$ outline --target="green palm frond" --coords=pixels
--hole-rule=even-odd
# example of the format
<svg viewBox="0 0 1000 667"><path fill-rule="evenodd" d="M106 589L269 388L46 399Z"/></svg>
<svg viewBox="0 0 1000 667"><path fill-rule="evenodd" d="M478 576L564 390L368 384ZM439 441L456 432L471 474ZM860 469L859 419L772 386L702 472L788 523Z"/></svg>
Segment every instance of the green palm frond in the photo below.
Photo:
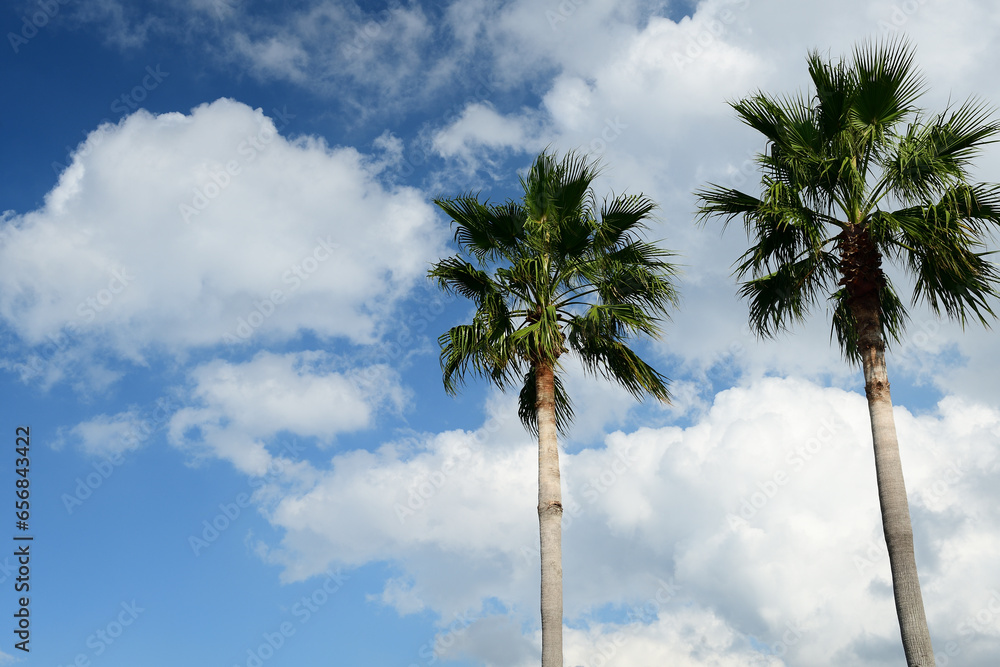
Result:
<svg viewBox="0 0 1000 667"><path fill-rule="evenodd" d="M978 155L984 145L995 142L1000 128L1000 124L991 119L992 109L975 100L970 100L951 113L943 113L925 122L912 122L887 153L883 165L886 188L902 202L923 202L934 199L943 191L966 181L971 160Z"/></svg>
<svg viewBox="0 0 1000 667"><path fill-rule="evenodd" d="M965 325L971 316L987 327L991 319L996 317L989 303L999 295L996 288L1000 281L1000 277L994 264L986 260L986 253L978 253L956 247L946 254L922 253L916 255L912 266L916 277L914 299L925 301L936 314L943 312L949 317Z"/></svg>
<svg viewBox="0 0 1000 667"><path fill-rule="evenodd" d="M997 295L998 275L995 266L986 259L985 238L1000 221L1000 186L962 184L944 191L936 203L873 215L872 228L887 238L887 254L901 258L914 279L913 302L925 301L933 311L964 323L971 317L983 324L988 324L987 316L995 316L989 302Z"/></svg>
<svg viewBox="0 0 1000 667"><path fill-rule="evenodd" d="M635 238L635 232L644 228L649 217L656 208L656 204L652 200L640 195L631 195L614 198L610 201L605 200L601 212L601 220L594 233L594 248L600 252L617 249L632 242Z"/></svg>
<svg viewBox="0 0 1000 667"><path fill-rule="evenodd" d="M856 88L856 79L853 71L842 62L829 64L817 51L812 51L807 58L808 69L815 91L815 115L817 127L824 137L834 137L840 134L849 123L852 97L851 92ZM813 108L808 103L806 108Z"/></svg>
<svg viewBox="0 0 1000 667"><path fill-rule="evenodd" d="M762 93L758 94L730 104L743 122L759 132L771 143L779 143L784 127L788 124L786 115L781 107L775 102Z"/></svg>
<svg viewBox="0 0 1000 667"><path fill-rule="evenodd" d="M500 284L498 288L507 292L509 296L519 299L523 303L533 303L539 301L538 295L544 292L544 286L549 282L549 275L543 258L533 255L518 257L510 267L500 267L494 270L496 277Z"/></svg>
<svg viewBox="0 0 1000 667"><path fill-rule="evenodd" d="M925 85L914 67L914 49L902 38L859 43L850 59L831 61L814 51L807 58L813 92L810 96L769 96L759 92L731 105L742 121L762 133L768 144L757 160L762 175L760 196L714 185L697 191L700 223L718 217L725 226L741 217L752 245L734 266L742 296L749 301L751 325L763 336L772 336L807 316L811 308L826 296L833 303L833 333L848 359L858 360L857 335L851 310L875 286L884 341L897 340L909 315L881 268L882 257L898 263L913 279L913 303L926 302L933 311L962 322L973 319L984 323L994 315L991 303L997 295L1000 276L986 253L985 239L1000 226L1000 186L968 183L970 161L1000 134L992 109L974 99L936 116L925 116L916 105ZM845 255L844 238L868 238L877 252Z"/></svg>
<svg viewBox="0 0 1000 667"><path fill-rule="evenodd" d="M451 257L442 260L431 269L429 276L437 281L438 285L446 292L464 297L471 300L477 304L481 304L490 294L496 293L496 285L487 273L458 257Z"/></svg>
<svg viewBox="0 0 1000 667"><path fill-rule="evenodd" d="M982 242L964 223L950 202L944 205L925 207L919 214L899 215L901 240L907 264L915 280L914 301L923 300L938 314L943 310L948 317L958 320L964 325L970 315L986 325L986 315L994 316L988 300L997 295L998 274L995 267L986 260Z"/></svg>
<svg viewBox="0 0 1000 667"><path fill-rule="evenodd" d="M832 306L831 339L835 337L845 358L852 363L860 363L860 351L858 341L858 332L856 322L848 304L848 294L843 288L829 296ZM887 282L879 291L879 301L881 305L880 320L882 338L887 348L892 344L900 341L909 315L891 284Z"/></svg>
<svg viewBox="0 0 1000 667"><path fill-rule="evenodd" d="M924 89L923 79L913 66L914 50L908 43L900 39L862 42L855 48L853 68L856 80L850 112L851 121L858 130L866 144L877 144L884 139L888 130L917 109L916 103Z"/></svg>
<svg viewBox="0 0 1000 667"><path fill-rule="evenodd" d="M522 361L509 341L510 327L505 327L502 322L488 322L478 319L472 323L455 326L437 339L442 350L440 358L443 376L443 384L448 393L454 395L465 382L469 373L490 379L498 387L504 387L520 372Z"/></svg>
<svg viewBox="0 0 1000 667"><path fill-rule="evenodd" d="M522 423L533 436L538 437L537 402L537 388L535 368L531 367L524 375L523 384L519 392L518 415ZM555 413L557 431L564 433L567 431L574 417L574 412L571 400L558 373L554 377Z"/></svg>
<svg viewBox="0 0 1000 667"><path fill-rule="evenodd" d="M658 252L656 248L646 244L638 243L620 251L599 269L603 278L598 285L597 291L603 304L625 304L639 308L647 312L665 315L672 308L678 305L678 293L673 283L678 271L669 261L671 254ZM635 261L621 261L623 256Z"/></svg>
<svg viewBox="0 0 1000 667"><path fill-rule="evenodd" d="M557 311L553 305L539 307L528 314L527 321L510 334L510 342L530 364L548 363L554 363L564 351L563 342L563 336Z"/></svg>
<svg viewBox="0 0 1000 667"><path fill-rule="evenodd" d="M694 193L696 198L702 202L698 210L697 222L702 225L706 224L711 217L721 217L724 230L734 219L742 216L745 222L748 235L752 234L756 214L762 209L763 203L760 199L737 190L710 183L708 187L698 190Z"/></svg>
<svg viewBox="0 0 1000 667"><path fill-rule="evenodd" d="M749 320L753 329L763 336L772 337L786 330L794 323L803 321L822 294L834 283L838 264L835 256L829 252L818 252L793 261L782 264L772 273L753 278L744 282L738 294L749 302Z"/></svg>
<svg viewBox="0 0 1000 667"><path fill-rule="evenodd" d="M452 220L455 226L455 239L461 248L476 258L480 263L495 260L513 251L524 236L525 215L519 207L510 204L494 205L479 202L475 194L466 194L453 199L435 199L434 201Z"/></svg>
<svg viewBox="0 0 1000 667"><path fill-rule="evenodd" d="M599 170L587 160L585 156L570 152L558 163L554 156L543 152L537 158L527 176L520 179L524 190L524 209L529 219L537 223L549 222L556 224L545 225L546 230L558 234L560 221L586 215L585 211L592 208L593 200L591 185Z"/></svg>
<svg viewBox="0 0 1000 667"><path fill-rule="evenodd" d="M666 378L646 363L622 341L622 331L628 326L621 316L629 317L620 310L607 307L595 306L584 316L573 317L569 323L568 343L579 356L586 370L617 382L638 399L648 394L667 403L670 399Z"/></svg>
<svg viewBox="0 0 1000 667"><path fill-rule="evenodd" d="M476 265L459 255L436 262L427 273L444 289L469 299L477 307L472 323L456 326L439 338L443 378L446 390L452 393L471 375L486 377L502 389L521 381L521 419L530 430L538 428L534 412L535 372L542 364L558 370L560 356L573 350L581 355L586 369L617 381L638 397L645 393L667 400L666 379L627 348L631 336L658 336L669 309L677 305L673 254L640 237L656 204L642 195L624 195L605 200L599 212L591 185L599 170L585 157L571 152L560 161L543 152L522 179L524 199L497 205L479 202L473 194L435 202L453 220L457 245ZM558 429L565 430L573 414L561 381L556 373Z"/></svg>

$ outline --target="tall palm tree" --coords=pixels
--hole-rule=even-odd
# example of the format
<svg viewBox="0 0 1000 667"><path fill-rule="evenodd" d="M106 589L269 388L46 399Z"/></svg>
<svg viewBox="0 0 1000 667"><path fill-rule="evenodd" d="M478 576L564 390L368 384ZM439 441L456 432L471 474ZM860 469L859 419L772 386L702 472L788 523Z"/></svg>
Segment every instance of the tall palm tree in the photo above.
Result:
<svg viewBox="0 0 1000 667"><path fill-rule="evenodd" d="M809 97L755 95L731 104L744 122L764 135L768 148L756 159L762 173L762 193L759 197L713 184L699 192L701 220L717 216L728 222L741 215L752 245L736 265L742 294L749 302L750 323L764 337L774 337L825 299L832 313L832 329L846 358L862 365L871 423L880 507L905 658L909 666L932 667L934 660L916 569L912 530L893 416L885 359L886 343L899 340L909 315L881 264L887 257L913 279L912 303L925 302L934 312L965 323L972 318L986 324L998 279L997 269L984 258L984 241L1000 220L1000 187L969 181L969 163L985 143L993 142L1000 128L984 105L972 99L939 115L924 115L916 105L924 85L913 65L913 49L903 40L857 44L851 61L826 61L815 51L807 59L814 90Z"/></svg>
<svg viewBox="0 0 1000 667"><path fill-rule="evenodd" d="M560 377L560 357L572 349L587 370L617 381L637 398L647 393L662 401L668 401L667 380L626 345L633 335L659 336L661 320L676 301L671 254L638 236L656 205L643 195L620 196L603 202L598 219L592 184L598 170L586 158L570 153L560 161L543 151L522 180L523 200L490 205L471 194L435 202L453 221L456 242L469 261L460 254L435 263L428 273L443 289L470 299L477 307L471 323L455 326L439 338L444 388L453 395L469 374L486 377L501 389L520 385L519 418L538 439L538 513L540 530L542 667L562 667L562 637L561 494L557 437L570 423L573 409Z"/></svg>

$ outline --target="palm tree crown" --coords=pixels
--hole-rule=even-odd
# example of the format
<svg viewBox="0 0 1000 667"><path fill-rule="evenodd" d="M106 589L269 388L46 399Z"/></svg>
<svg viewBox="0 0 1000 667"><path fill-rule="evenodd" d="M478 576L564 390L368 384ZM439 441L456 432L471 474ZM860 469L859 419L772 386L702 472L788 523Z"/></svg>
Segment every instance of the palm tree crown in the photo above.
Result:
<svg viewBox="0 0 1000 667"><path fill-rule="evenodd" d="M669 397L665 379L625 344L632 335L659 336L661 321L678 296L672 283L676 268L667 261L672 254L637 236L656 205L642 195L621 196L604 202L598 219L591 185L598 172L585 158L571 153L559 162L545 152L536 159L527 177L522 179L524 202L482 203L472 194L434 202L453 219L456 242L472 263L458 255L437 262L428 273L444 289L472 300L477 308L472 323L456 326L439 338L445 390L454 394L470 372L487 377L502 389L521 382L519 417L532 432L537 428L535 404L537 367L557 367L560 356L571 349L578 354L586 369L618 382L638 398L647 393L665 402ZM557 423L563 432L573 416L569 398L556 374Z"/></svg>
<svg viewBox="0 0 1000 667"><path fill-rule="evenodd" d="M856 47L853 62L826 63L816 51L808 57L809 71L815 90L812 97L769 97L760 93L732 105L743 121L764 135L769 148L757 158L764 178L760 197L716 185L699 192L702 216L742 217L753 244L737 265L737 275L744 280L740 293L750 301L751 322L762 335L773 336L804 316L823 298L831 299L833 332L847 357L859 361L859 325L853 309L868 294L876 298L882 340L899 340L908 312L881 266L882 257L895 261L914 278L913 302L923 300L935 311L964 322L970 317L985 323L993 314L988 301L995 293L997 271L984 257L984 234L1000 220L1000 189L995 185L969 183L969 163L985 143L993 141L1000 128L983 104L972 99L950 111L927 117L915 106L924 86L913 68L913 51L905 42L893 41Z"/></svg>

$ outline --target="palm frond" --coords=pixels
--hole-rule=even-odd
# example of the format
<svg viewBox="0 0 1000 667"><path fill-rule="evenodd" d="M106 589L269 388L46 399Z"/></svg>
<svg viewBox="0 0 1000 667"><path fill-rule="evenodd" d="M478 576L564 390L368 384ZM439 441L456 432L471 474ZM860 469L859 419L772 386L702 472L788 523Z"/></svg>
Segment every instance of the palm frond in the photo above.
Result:
<svg viewBox="0 0 1000 667"><path fill-rule="evenodd" d="M489 321L485 318L477 318L473 323L454 326L438 339L441 350L440 359L445 390L453 396L466 381L469 373L488 378L499 388L507 386L514 377L520 374L523 362L510 340L511 324L500 319Z"/></svg>
<svg viewBox="0 0 1000 667"><path fill-rule="evenodd" d="M433 265L428 272L428 276L436 281L441 288L447 292L467 298L479 305L490 295L496 293L497 286L488 274L456 256L444 259Z"/></svg>
<svg viewBox="0 0 1000 667"><path fill-rule="evenodd" d="M601 210L600 220L594 232L594 248L599 251L613 250L634 240L634 231L644 228L646 222L656 207L655 203L648 198L641 195L623 195L609 201L605 200Z"/></svg>
<svg viewBox="0 0 1000 667"><path fill-rule="evenodd" d="M749 302L749 322L752 329L763 337L773 337L789 328L793 323L803 321L823 291L828 290L837 273L837 259L831 252L821 251L780 265L773 272L747 280L742 284L739 294Z"/></svg>
<svg viewBox="0 0 1000 667"><path fill-rule="evenodd" d="M846 290L840 289L831 295L830 299L832 303L831 339L835 337L846 360L854 364L861 363L861 354L859 346L857 325L848 302L849 296ZM879 300L880 306L879 319L882 337L887 349L895 342L899 342L909 317L907 310L890 282L886 281L879 291Z"/></svg>
<svg viewBox="0 0 1000 667"><path fill-rule="evenodd" d="M518 417L527 430L534 436L538 437L537 404L537 379L535 367L530 367L524 376L522 388L519 393L518 408ZM554 376L555 413L556 426L559 433L565 435L571 425L574 415L572 402L563 384L558 372Z"/></svg>
<svg viewBox="0 0 1000 667"><path fill-rule="evenodd" d="M942 311L949 317L965 324L970 315L983 324L988 324L987 316L995 317L989 302L997 296L998 274L996 267L986 259L985 246L976 228L987 222L995 224L1000 221L997 211L992 204L983 205L974 197L970 200L957 193L949 193L935 206L908 209L894 215L899 224L901 251L915 280L913 301L925 301L936 314ZM970 219L967 214L973 211L983 216ZM966 195L972 190L963 188Z"/></svg>
<svg viewBox="0 0 1000 667"><path fill-rule="evenodd" d="M627 348L632 335L660 335L660 322L677 302L672 254L639 236L656 205L642 194L606 198L598 221L592 183L599 170L588 158L571 152L561 160L543 151L522 181L524 200L497 205L479 202L474 194L435 202L453 219L456 243L478 266L460 255L436 262L428 273L444 289L469 299L477 306L472 322L454 327L439 338L443 378L446 390L454 394L470 375L484 376L503 389L521 380L519 417L530 430L537 430L535 371L545 365L557 369L560 356L573 350L582 355L585 366L619 382L638 397L644 392L666 401L666 379ZM562 382L556 374L557 426L564 432L573 414Z"/></svg>
<svg viewBox="0 0 1000 667"><path fill-rule="evenodd" d="M730 104L744 123L761 133L769 142L778 143L787 121L786 115L780 106L762 93L757 94Z"/></svg>
<svg viewBox="0 0 1000 667"><path fill-rule="evenodd" d="M865 137L867 142L880 142L887 132L907 115L917 111L916 103L923 91L924 85L922 77L913 67L914 49L904 39L894 38L864 42L857 45L854 52L854 70L857 80L850 112L852 121Z"/></svg>
<svg viewBox="0 0 1000 667"><path fill-rule="evenodd" d="M540 306L528 314L527 322L510 333L511 342L531 364L547 362L552 363L565 351L564 344L564 336L561 330L559 314L554 304Z"/></svg>
<svg viewBox="0 0 1000 667"><path fill-rule="evenodd" d="M596 283L601 303L610 305L625 304L642 309L654 317L666 316L670 309L678 305L679 295L673 283L678 269L666 259L672 255L649 257L653 253L640 246L640 260L624 262L612 257L601 269L601 280ZM622 251L637 249L633 246ZM646 244L635 244L641 246Z"/></svg>
<svg viewBox="0 0 1000 667"><path fill-rule="evenodd" d="M548 221L556 223L563 218L583 215L593 205L593 197L590 187L598 172L597 167L589 162L585 156L570 152L558 163L553 155L543 151L536 159L526 177L522 177L521 182L525 192L524 205L528 218L537 223ZM558 233L558 227L552 227L548 231Z"/></svg>
<svg viewBox="0 0 1000 667"><path fill-rule="evenodd" d="M571 348L578 353L587 371L617 382L639 400L646 393L664 402L669 402L670 398L666 378L646 363L622 341L623 325L623 311L609 307L593 306L586 315L574 317L570 320L567 340Z"/></svg>
<svg viewBox="0 0 1000 667"><path fill-rule="evenodd" d="M849 124L849 120L853 91L857 85L854 72L843 63L831 63L824 59L818 51L812 51L807 58L808 69L815 91L815 113L817 128L824 137L835 137L843 132Z"/></svg>
<svg viewBox="0 0 1000 667"><path fill-rule="evenodd" d="M986 144L995 142L1000 129L1000 124L991 119L992 109L980 102L969 100L954 112L941 114L926 122L914 122L909 125L906 132L898 137L884 159L884 178L887 189L903 202L921 202L935 199L942 191L967 181L970 162Z"/></svg>
<svg viewBox="0 0 1000 667"><path fill-rule="evenodd" d="M742 216L747 224L747 233L752 234L752 224L753 216L763 209L763 203L760 198L744 193L738 190L709 183L708 187L695 191L695 197L701 201L696 219L699 224L704 225L713 217L722 218L723 230L736 218Z"/></svg>
<svg viewBox="0 0 1000 667"><path fill-rule="evenodd" d="M476 195L469 194L451 199L435 199L434 203L450 216L455 226L455 240L463 250L474 256L481 263L507 255L517 247L524 235L525 214L521 208L510 203L494 205L479 202Z"/></svg>
<svg viewBox="0 0 1000 667"><path fill-rule="evenodd" d="M609 341L597 348L587 348L579 352L587 371L618 383L639 401L647 394L664 403L669 403L671 399L667 384L669 380L644 361L626 345L613 341Z"/></svg>

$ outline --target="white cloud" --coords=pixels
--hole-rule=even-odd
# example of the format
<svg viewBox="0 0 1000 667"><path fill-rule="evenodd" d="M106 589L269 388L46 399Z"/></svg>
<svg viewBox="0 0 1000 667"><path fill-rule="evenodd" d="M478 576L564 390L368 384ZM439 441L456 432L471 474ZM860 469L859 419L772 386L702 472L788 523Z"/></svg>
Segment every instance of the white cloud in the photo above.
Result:
<svg viewBox="0 0 1000 667"><path fill-rule="evenodd" d="M232 37L233 48L238 56L253 64L252 71L261 78L284 78L300 83L307 79L306 69L309 63L309 56L295 38L271 36L256 41L244 34L238 33Z"/></svg>
<svg viewBox="0 0 1000 667"><path fill-rule="evenodd" d="M286 339L303 330L362 342L374 340L387 313L423 274L443 243L443 231L435 228L432 208L417 191L403 187L388 189L378 183L361 154L351 148L331 148L312 136L291 140L279 133L296 122L288 110L277 110L275 119L232 100L223 99L195 108L190 115L137 112L115 125L101 126L82 144L41 209L5 219L0 257L0 314L27 342L36 343L63 330L113 347L118 354L136 357L153 345L175 350L247 339L270 341Z"/></svg>
<svg viewBox="0 0 1000 667"><path fill-rule="evenodd" d="M419 612L425 609L424 603L413 588L412 582L407 582L400 579L388 579L382 593L377 599L385 605L393 607L402 615L406 615Z"/></svg>
<svg viewBox="0 0 1000 667"><path fill-rule="evenodd" d="M476 102L467 106L453 123L435 135L433 141L433 148L444 157L462 156L468 159L471 151L477 148L498 149L523 149L526 144L542 147L537 136L528 137L532 129L524 126L528 121L501 116L490 105Z"/></svg>
<svg viewBox="0 0 1000 667"><path fill-rule="evenodd" d="M486 0L467 0L463 2L451 2L445 11L444 19L449 28L459 42L461 50L465 52L471 52L475 50L476 42L481 36L486 27L494 6Z"/></svg>
<svg viewBox="0 0 1000 667"><path fill-rule="evenodd" d="M520 0L503 4L494 15L484 17L484 28L487 33L487 44L496 63L497 72L501 80L514 83L524 81L526 77L534 77L553 67L575 74L592 71L603 63L614 59L617 52L627 44L636 32L635 24L644 18L647 3L629 1L603 0L580 2L541 3Z"/></svg>
<svg viewBox="0 0 1000 667"><path fill-rule="evenodd" d="M92 456L116 460L123 454L140 447L167 425L181 404L178 398L173 392L167 392L146 406L133 405L113 415L100 414L67 430L59 429L59 440L56 446L61 446L67 438L67 434L77 441L84 452Z"/></svg>
<svg viewBox="0 0 1000 667"><path fill-rule="evenodd" d="M455 71L455 62L448 55L436 56L435 41L442 38L419 4L393 6L370 12L356 5L322 0L277 13L248 7L242 8L238 19L227 23L220 47L214 55L229 67L245 68L262 80L285 80L329 98L350 112L356 120L409 106L404 100L430 99Z"/></svg>
<svg viewBox="0 0 1000 667"><path fill-rule="evenodd" d="M597 624L587 630L566 630L566 664L584 667L607 664L668 664L680 667L744 667L768 667L782 665L779 659L765 654L753 647L747 637L734 630L726 620L709 610L695 608L664 613L650 623L634 623L625 625Z"/></svg>
<svg viewBox="0 0 1000 667"><path fill-rule="evenodd" d="M99 415L88 421L79 424L71 430L73 435L79 438L84 451L93 455L115 455L137 447L140 441L134 437L136 427L140 422L140 417L137 409L130 409L115 415Z"/></svg>
<svg viewBox="0 0 1000 667"><path fill-rule="evenodd" d="M238 0L189 0L189 6L197 12L201 12L208 16L220 21L233 18L236 14L238 4Z"/></svg>
<svg viewBox="0 0 1000 667"><path fill-rule="evenodd" d="M799 380L771 378L720 393L705 416L688 428L646 428L607 436L604 447L563 455L565 605L570 624L586 621L591 631L568 631L574 664L586 664L587 652L622 631L629 639L617 649L632 656L677 652L691 665L732 664L758 653L761 664L827 665L832 654L842 663L870 667L898 658L898 635L881 532L866 403L860 395ZM518 625L534 623L537 606L536 448L508 410L477 433L453 432L385 445L376 452L358 451L337 454L312 488L287 495L267 514L275 527L286 530L282 542L265 550L268 559L285 567L284 579L301 580L333 564L352 566L389 559L406 574L389 582L380 599L406 613L425 607L440 613L443 623L470 611L481 620L493 616L485 601L496 599ZM1000 518L991 479L996 473L1000 413L995 408L950 398L933 413L916 417L899 407L896 413L918 547L917 555L932 632L939 647L956 640L970 664L986 666L996 627L988 624L962 635L961 622L990 601L990 591L1000 588L991 557L1000 543ZM486 659L496 627L479 642L460 641L461 652ZM607 609L632 610L632 618L619 627L600 620ZM641 612L664 584L673 590L649 611Z"/></svg>
<svg viewBox="0 0 1000 667"><path fill-rule="evenodd" d="M722 11L730 23L736 20L734 10L703 9L694 19L677 24L665 18L652 17L640 32L606 3L592 7L588 2L558 26L560 34L571 29L574 39L526 39L521 54L495 54L501 74L512 66L506 58L538 58L556 47L553 57L562 71L552 79L542 101L541 115L523 110L503 116L479 103L471 103L459 118L439 132L435 146L446 158L459 152L456 143L461 142L467 153L504 144L533 153L551 142L565 150L578 148L597 156L613 155L616 165L624 159L634 163L650 154L649 136L658 136L658 142L669 142L687 134L687 126L694 120L725 117L728 109L720 101L729 90L735 95L760 77L760 61L750 52L720 40L706 25L722 24L714 12ZM513 5L506 10L505 19L520 26L527 23L527 12L539 13L538 6ZM657 169L663 169L665 160L693 160L702 153L675 155L656 150ZM713 39L692 58L684 50L704 32ZM655 181L647 174L639 187ZM587 57L574 58L578 50L586 50ZM617 33L618 40L608 38L607 30ZM537 25L527 33L543 29Z"/></svg>
<svg viewBox="0 0 1000 667"><path fill-rule="evenodd" d="M408 560L410 551L472 551L491 552L499 530L513 543L506 558L520 557L517 549L530 538L533 477L530 473L534 462L529 448L515 448L501 438L505 430L498 421L496 427L485 427L477 433L447 432L425 441L406 441L387 444L375 452L354 451L336 455L322 480L307 493L284 498L271 515L272 522L288 531L281 546L271 551L271 559L286 566L285 578L295 580L312 575L319 564L333 560L352 566L387 557ZM459 595L470 603L476 601L481 583ZM433 568L433 577L447 572ZM500 497L509 507L498 507ZM418 586L434 589L418 580ZM433 601L441 592L431 592ZM511 513L513 506L524 511Z"/></svg>
<svg viewBox="0 0 1000 667"><path fill-rule="evenodd" d="M323 352L302 352L283 354L261 352L248 362L237 364L217 360L201 365L190 372L192 406L181 408L171 415L169 426L169 441L176 446L228 460L242 473L260 476L274 464L274 457L267 447L279 433L288 432L297 437L315 439L322 445L331 444L338 433L356 431L371 426L376 410L385 409L401 410L408 398L393 370L379 365L340 371L338 360Z"/></svg>

